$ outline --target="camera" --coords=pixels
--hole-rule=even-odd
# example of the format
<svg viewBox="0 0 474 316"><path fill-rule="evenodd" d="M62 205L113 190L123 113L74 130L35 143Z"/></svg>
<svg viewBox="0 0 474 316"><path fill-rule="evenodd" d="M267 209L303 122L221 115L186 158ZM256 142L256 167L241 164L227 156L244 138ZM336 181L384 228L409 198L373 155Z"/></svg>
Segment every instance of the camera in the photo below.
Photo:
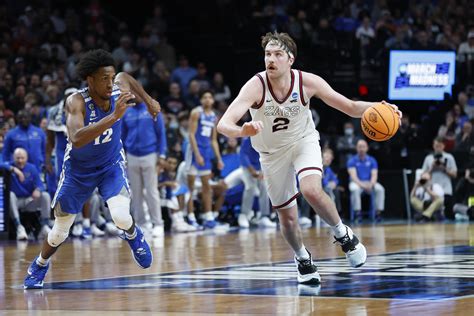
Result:
<svg viewBox="0 0 474 316"><path fill-rule="evenodd" d="M427 183L427 179L423 179L423 178L419 180L419 182L421 185L425 185Z"/></svg>
<svg viewBox="0 0 474 316"><path fill-rule="evenodd" d="M444 165L448 164L447 163L447 159L445 157L443 160L443 156L442 153L437 153L435 154L434 155L434 161L435 165L439 166Z"/></svg>

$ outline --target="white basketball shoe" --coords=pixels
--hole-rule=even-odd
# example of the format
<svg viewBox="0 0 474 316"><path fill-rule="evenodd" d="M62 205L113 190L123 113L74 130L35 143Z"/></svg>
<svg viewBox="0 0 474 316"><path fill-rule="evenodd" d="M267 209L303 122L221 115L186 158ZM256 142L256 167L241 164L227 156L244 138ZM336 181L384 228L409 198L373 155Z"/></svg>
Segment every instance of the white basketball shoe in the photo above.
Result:
<svg viewBox="0 0 474 316"><path fill-rule="evenodd" d="M334 243L338 243L341 247L347 258L349 262L352 267L359 267L363 265L366 261L367 255L366 249L363 244L359 242L358 238L354 235L351 229L346 225L346 235L340 238L336 238L334 235L335 241Z"/></svg>

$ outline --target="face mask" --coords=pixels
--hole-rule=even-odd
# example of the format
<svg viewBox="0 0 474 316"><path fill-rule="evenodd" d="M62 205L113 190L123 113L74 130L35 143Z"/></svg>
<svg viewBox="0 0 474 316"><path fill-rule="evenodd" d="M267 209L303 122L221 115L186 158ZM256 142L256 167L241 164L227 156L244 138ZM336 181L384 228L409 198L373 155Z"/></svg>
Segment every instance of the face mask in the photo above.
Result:
<svg viewBox="0 0 474 316"><path fill-rule="evenodd" d="M346 128L344 131L345 135L349 136L353 135L353 129L351 128Z"/></svg>

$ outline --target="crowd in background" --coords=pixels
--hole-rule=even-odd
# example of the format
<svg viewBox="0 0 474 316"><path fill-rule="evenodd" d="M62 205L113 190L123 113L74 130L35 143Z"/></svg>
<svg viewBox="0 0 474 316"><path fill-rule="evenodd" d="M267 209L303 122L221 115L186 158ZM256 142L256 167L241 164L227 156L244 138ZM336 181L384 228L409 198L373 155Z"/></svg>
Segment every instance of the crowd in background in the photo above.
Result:
<svg viewBox="0 0 474 316"><path fill-rule="evenodd" d="M380 169L419 168L435 137L444 144L444 152L452 153L462 173L474 159L474 82L473 78L474 44L473 5L469 1L457 0L435 1L390 1L386 0L320 1L255 1L245 4L229 0L219 0L203 6L223 15L210 21L199 9L196 20L182 18L182 28L175 18L181 15L189 17L185 9L179 11L175 6L159 2L148 4L153 10L143 12L138 21L116 16L100 0L91 0L80 9L51 1L27 4L7 2L0 5L0 149L9 153L1 155L5 159L12 159L13 152L9 147L8 134L28 116L37 133L46 130L48 123L48 110L63 99L65 89L72 87L81 88L86 84L77 77L75 66L83 53L91 49L102 48L112 52L117 64L117 70L127 72L141 82L146 90L161 103L168 147L167 154L182 160L184 156L182 145L186 138L190 111L200 104L199 93L207 88L214 92L214 109L220 117L238 92L238 76L227 67L217 68L221 63L196 52L197 48L180 39L180 31L193 23L201 23L204 30L214 25L207 41L217 39L229 42L228 35L217 35L221 26L232 34L238 34L228 46L240 54L232 55L225 49L216 52L224 57L239 58L245 55L244 49L259 50L259 36L273 30L288 32L298 43L297 65L303 69L320 73L337 86L337 79L334 72L340 63L351 63L359 74L362 69L384 72L388 51L392 49L456 50L458 66L457 80L451 97L442 102L425 105L422 112L401 107L405 114L398 134L386 143L369 143L370 152L378 159ZM322 120L318 127L321 134L321 145L334 151L334 168L336 172L345 170L347 161L356 151L357 140L363 138L357 121L346 118L332 125L333 120ZM353 98L385 98L379 90L368 92L355 85L347 96ZM317 124L320 117L341 118L315 101L311 104L313 116ZM41 153L29 158L43 172ZM219 144L224 153L227 149L227 140L220 135ZM207 43L204 36L196 34L203 48Z"/></svg>

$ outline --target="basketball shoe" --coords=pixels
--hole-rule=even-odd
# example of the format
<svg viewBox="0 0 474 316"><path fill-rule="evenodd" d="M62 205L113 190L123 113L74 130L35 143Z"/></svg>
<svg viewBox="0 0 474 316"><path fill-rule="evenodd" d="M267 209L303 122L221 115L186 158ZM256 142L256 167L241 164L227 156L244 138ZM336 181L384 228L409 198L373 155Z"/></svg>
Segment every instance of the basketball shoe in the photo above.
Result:
<svg viewBox="0 0 474 316"><path fill-rule="evenodd" d="M129 243L133 257L135 261L141 268L145 269L150 267L152 263L153 259L152 252L148 244L145 239L143 232L138 226L135 226L136 231L136 235L133 239L129 239L125 236L121 238L125 239Z"/></svg>
<svg viewBox="0 0 474 316"><path fill-rule="evenodd" d="M340 238L336 238L334 235L335 241L334 243L338 243L341 247L345 255L349 262L352 267L359 267L363 265L366 261L367 257L366 249L363 244L359 242L358 238L354 235L351 229L346 225L346 235Z"/></svg>
<svg viewBox="0 0 474 316"><path fill-rule="evenodd" d="M304 259L300 260L295 255L294 260L297 267L298 274L297 277L298 283L303 284L320 284L321 280L320 276L317 270L317 266L313 263L311 253L307 251L309 255L309 259Z"/></svg>
<svg viewBox="0 0 474 316"><path fill-rule="evenodd" d="M42 289L43 287L43 281L47 272L49 268L49 263L45 266L41 266L37 264L36 259L37 261L37 257L36 257L28 268L27 272L27 276L25 277L24 284L24 289Z"/></svg>

